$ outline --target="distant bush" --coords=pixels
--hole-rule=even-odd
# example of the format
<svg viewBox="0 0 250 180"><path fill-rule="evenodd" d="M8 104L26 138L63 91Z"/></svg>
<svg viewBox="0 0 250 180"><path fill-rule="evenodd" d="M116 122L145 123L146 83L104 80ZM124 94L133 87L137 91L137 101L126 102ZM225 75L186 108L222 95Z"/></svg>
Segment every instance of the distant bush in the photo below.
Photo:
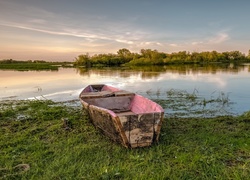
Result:
<svg viewBox="0 0 250 180"><path fill-rule="evenodd" d="M127 49L124 48L117 51L117 54L110 54L112 53L104 54L96 54L92 56L85 54L80 55L75 59L74 66L83 66L87 67L98 66L107 66L136 65L153 65L176 64L182 64L199 63L222 62L234 62L234 63L246 61L250 61L250 50L248 56L247 56L239 51L235 51L225 52L220 53L216 51L196 52L191 53L186 51L182 51L176 52L170 54L162 52L158 52L157 50L145 49L141 49L140 53L132 53Z"/></svg>

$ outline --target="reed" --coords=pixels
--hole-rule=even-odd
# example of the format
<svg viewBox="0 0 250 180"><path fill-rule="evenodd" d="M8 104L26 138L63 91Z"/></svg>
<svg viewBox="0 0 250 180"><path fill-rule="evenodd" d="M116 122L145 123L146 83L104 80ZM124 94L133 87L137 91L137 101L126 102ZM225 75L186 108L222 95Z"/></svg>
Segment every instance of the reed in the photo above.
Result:
<svg viewBox="0 0 250 180"><path fill-rule="evenodd" d="M158 89L156 91L150 90L146 91L147 96L148 96L153 100L158 103L162 105L162 106L166 111L167 116L190 117L215 117L219 115L234 115L231 111L231 105L234 103L230 101L229 94L222 92L213 92L210 97L204 97L200 95L198 90L194 89L192 93L190 93L184 90L172 89L165 92Z"/></svg>

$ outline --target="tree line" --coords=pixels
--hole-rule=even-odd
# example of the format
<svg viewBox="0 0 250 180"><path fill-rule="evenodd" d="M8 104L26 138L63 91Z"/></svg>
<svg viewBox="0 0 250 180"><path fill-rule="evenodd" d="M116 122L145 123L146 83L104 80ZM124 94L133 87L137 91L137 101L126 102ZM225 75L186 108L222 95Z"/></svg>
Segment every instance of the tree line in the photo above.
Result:
<svg viewBox="0 0 250 180"><path fill-rule="evenodd" d="M139 53L134 53L127 49L123 48L118 50L116 54L109 53L107 54L96 54L91 57L88 53L79 55L75 60L74 63L75 66L84 66L88 67L97 66L110 66L133 65L155 65L178 64L189 64L193 63L197 64L199 63L222 62L241 62L250 61L250 49L248 56L247 56L239 51L235 51L223 52L221 53L216 51L194 52L191 53L186 51L181 51L177 52L169 53L160 52L156 50L146 49L141 49Z"/></svg>
<svg viewBox="0 0 250 180"><path fill-rule="evenodd" d="M24 61L19 60L7 59L2 59L4 60L0 60L0 64L10 64L23 63L27 63L25 64L30 63L48 63L46 61L42 60L32 60L34 61L30 60Z"/></svg>

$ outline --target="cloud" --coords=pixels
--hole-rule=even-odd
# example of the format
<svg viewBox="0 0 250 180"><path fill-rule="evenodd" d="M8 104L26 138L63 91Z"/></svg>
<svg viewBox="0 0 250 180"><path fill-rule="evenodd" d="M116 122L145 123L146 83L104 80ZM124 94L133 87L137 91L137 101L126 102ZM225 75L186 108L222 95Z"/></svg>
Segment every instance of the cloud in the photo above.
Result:
<svg viewBox="0 0 250 180"><path fill-rule="evenodd" d="M205 38L198 40L200 39L197 39L191 42L191 45L196 46L206 45L219 44L224 42L230 39L229 34L228 34L224 32L222 33L223 32L218 32L217 34L216 32L214 36L212 36Z"/></svg>
<svg viewBox="0 0 250 180"><path fill-rule="evenodd" d="M230 39L228 34L226 33L218 33L216 36L211 38L208 42L210 44L218 44L224 42L229 39Z"/></svg>
<svg viewBox="0 0 250 180"><path fill-rule="evenodd" d="M202 41L196 42L198 41L195 41L190 44L195 45L203 44L203 42Z"/></svg>
<svg viewBox="0 0 250 180"><path fill-rule="evenodd" d="M83 16L80 23L76 20L72 18L73 16L66 17L65 14L58 14L54 12L50 12L46 10L30 5L26 5L18 3L9 3L7 2L3 4L8 8L4 12L0 12L4 18L0 18L0 26L3 26L20 29L47 34L58 36L66 36L73 37L82 38L81 44L89 45L91 42L92 46L94 43L99 44L101 43L105 45L106 43L112 44L117 47L120 46L138 46L138 44L143 43L153 46L155 45L159 46L162 45L158 42L146 41L150 38L149 35L153 33L143 31L139 28L133 25L134 21L138 18L123 22L114 20L106 21L103 20L104 16L87 14L88 15ZM22 9L24 11L18 11L18 9Z"/></svg>
<svg viewBox="0 0 250 180"><path fill-rule="evenodd" d="M51 45L51 42L47 42L49 38L53 37L54 43L59 42L55 45L63 47L68 46L77 49L83 49L87 51L93 50L98 51L104 51L109 52L114 49L123 48L128 48L132 50L137 50L145 48L156 49L160 51L177 51L188 50L190 51L198 49L204 50L211 49L230 39L226 29L220 31L214 32L207 29L198 33L191 33L187 31L183 32L175 31L168 27L155 28L147 27L145 22L143 23L138 23L139 21L143 22L140 16L137 16L131 19L126 20L118 18L109 18L108 14L88 13L86 12L77 14L77 18L74 13L62 12L64 13L58 13L59 11L50 12L37 6L32 6L32 4L26 5L22 3L8 3L9 1L1 3L7 7L5 9L0 7L4 11L0 11L0 26L3 26L37 32L45 34L29 33L28 38L42 41ZM210 35L209 37L204 35L209 31ZM19 36L18 32L13 36ZM210 33L214 33L212 37ZM51 35L46 37L46 34ZM45 37L44 40L41 38Z"/></svg>
<svg viewBox="0 0 250 180"><path fill-rule="evenodd" d="M49 34L57 35L70 36L84 38L102 39L111 40L110 38L103 36L99 36L95 34L81 33L75 33L59 31L54 31L50 30L42 29L35 28L23 25L14 24L0 23L0 25L10 27L22 29L33 31Z"/></svg>
<svg viewBox="0 0 250 180"><path fill-rule="evenodd" d="M35 25L33 24L27 24L21 23L23 24L15 23L11 23L0 21L0 26L4 26L9 27L21 29L37 32L54 35L61 36L69 36L74 37L83 38L88 42L95 42L99 40L104 40L108 41L121 43L131 45L135 43L135 41L140 41L144 35L145 34L136 32L132 34L131 32L126 32L123 34L119 34L119 32L114 32L106 30L98 32L96 32L93 29L91 33L87 32L92 30L88 28L85 32L78 28L69 28L65 25L61 25L61 30L57 31L58 27L57 28L55 27L51 30L50 30L36 26L36 24L46 24L46 21L41 19L34 19L29 21L30 22L35 23ZM146 44L160 44L157 42L146 42Z"/></svg>
<svg viewBox="0 0 250 180"><path fill-rule="evenodd" d="M56 14L52 12L44 10L45 9L38 8L29 4L22 3L18 2L4 1L0 1L0 20L3 19L7 21L15 21L20 22L29 21L33 21L33 20L37 22L40 21L40 22L46 19L52 20L53 19L56 17Z"/></svg>
<svg viewBox="0 0 250 180"><path fill-rule="evenodd" d="M129 40L116 39L117 42L128 44L134 44L134 42Z"/></svg>
<svg viewBox="0 0 250 180"><path fill-rule="evenodd" d="M179 46L178 45L174 43L170 43L172 44L169 44L169 46L175 47Z"/></svg>
<svg viewBox="0 0 250 180"><path fill-rule="evenodd" d="M45 24L47 21L43 19L32 19L27 22L33 23L40 24Z"/></svg>

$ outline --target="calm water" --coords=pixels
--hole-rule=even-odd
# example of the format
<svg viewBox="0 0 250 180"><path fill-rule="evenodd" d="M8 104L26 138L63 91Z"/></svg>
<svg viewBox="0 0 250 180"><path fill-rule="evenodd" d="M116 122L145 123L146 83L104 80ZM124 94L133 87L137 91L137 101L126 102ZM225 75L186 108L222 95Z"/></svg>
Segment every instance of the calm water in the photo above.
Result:
<svg viewBox="0 0 250 180"><path fill-rule="evenodd" d="M209 97L218 96L222 92L228 96L230 101L234 103L232 111L237 113L241 113L250 110L250 64L244 64L239 66L214 64L209 66L178 66L152 67L133 69L109 68L95 69L85 70L87 69L64 68L59 69L59 71L22 71L0 70L0 100L39 98L51 99L57 101L64 101L77 99L80 92L83 88L89 84L93 84L102 83L112 85L116 87L138 93L147 96L157 94L164 98L165 93L171 89L184 90L190 93L194 92L198 92L199 96Z"/></svg>

